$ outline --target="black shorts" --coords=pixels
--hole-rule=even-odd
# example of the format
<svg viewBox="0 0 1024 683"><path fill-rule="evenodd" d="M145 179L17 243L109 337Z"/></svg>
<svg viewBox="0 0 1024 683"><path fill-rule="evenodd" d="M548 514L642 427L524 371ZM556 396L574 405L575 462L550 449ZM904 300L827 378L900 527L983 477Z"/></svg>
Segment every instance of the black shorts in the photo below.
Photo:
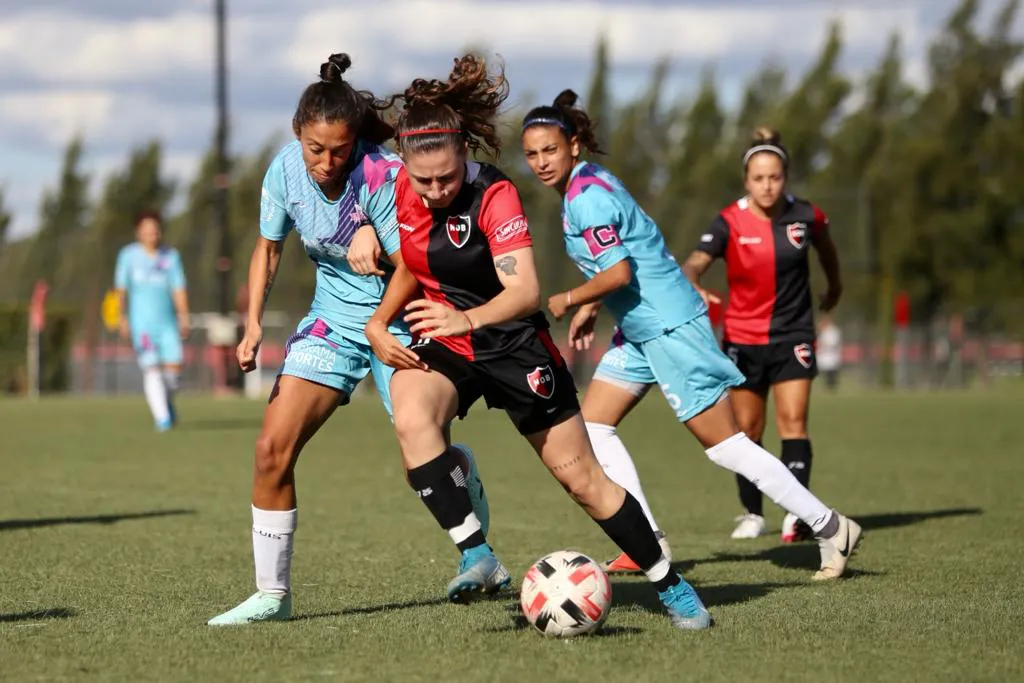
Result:
<svg viewBox="0 0 1024 683"><path fill-rule="evenodd" d="M760 345L745 345L724 341L722 347L724 352L746 377L746 383L737 388L763 392L775 383L799 379L813 379L817 374L817 365L813 340L797 340L790 342L784 342Z"/></svg>
<svg viewBox="0 0 1024 683"><path fill-rule="evenodd" d="M454 384L459 398L458 417L463 419L473 404L482 396L489 408L504 409L519 432L528 435L548 429L577 415L580 411L575 384L567 365L545 331L530 335L518 346L498 358L472 361L436 342L425 340L413 345L415 352L431 371L444 375Z"/></svg>

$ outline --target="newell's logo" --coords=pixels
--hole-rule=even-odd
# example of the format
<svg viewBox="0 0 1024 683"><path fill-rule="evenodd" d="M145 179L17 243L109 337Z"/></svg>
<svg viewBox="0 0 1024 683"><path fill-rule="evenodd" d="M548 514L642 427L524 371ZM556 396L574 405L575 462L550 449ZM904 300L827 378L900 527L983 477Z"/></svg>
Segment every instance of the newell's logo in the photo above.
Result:
<svg viewBox="0 0 1024 683"><path fill-rule="evenodd" d="M446 229L447 235L451 243L457 248L461 248L468 242L471 225L471 221L469 216L453 216L448 218L446 224Z"/></svg>
<svg viewBox="0 0 1024 683"><path fill-rule="evenodd" d="M798 362L806 369L810 369L813 361L813 350L810 344L805 343L794 346L794 354Z"/></svg>
<svg viewBox="0 0 1024 683"><path fill-rule="evenodd" d="M807 227L805 223L801 222L797 222L786 225L786 231L787 237L790 243L797 249L802 249L806 243L806 237Z"/></svg>
<svg viewBox="0 0 1024 683"><path fill-rule="evenodd" d="M530 389L539 396L545 399L550 399L553 394L555 386L555 376L549 364L545 366L536 368L527 375L527 379Z"/></svg>
<svg viewBox="0 0 1024 683"><path fill-rule="evenodd" d="M525 216L520 215L511 219L495 230L494 234L494 238L497 243L504 243L528 232L528 222Z"/></svg>

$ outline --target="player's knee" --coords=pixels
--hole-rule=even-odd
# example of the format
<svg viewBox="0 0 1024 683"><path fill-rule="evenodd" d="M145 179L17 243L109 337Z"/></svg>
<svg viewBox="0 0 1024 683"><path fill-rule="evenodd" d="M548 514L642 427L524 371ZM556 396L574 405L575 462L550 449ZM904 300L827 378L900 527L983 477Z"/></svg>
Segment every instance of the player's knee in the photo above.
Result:
<svg viewBox="0 0 1024 683"><path fill-rule="evenodd" d="M563 476L558 477L561 484L577 504L587 507L597 507L604 495L608 493L608 490L613 488L603 471L600 467L593 468L579 469Z"/></svg>
<svg viewBox="0 0 1024 683"><path fill-rule="evenodd" d="M431 435L439 429L433 416L428 410L413 406L400 410L396 410L394 416L394 428L400 443L406 444L413 443L427 435Z"/></svg>
<svg viewBox="0 0 1024 683"><path fill-rule="evenodd" d="M282 481L287 475L292 454L273 435L261 434L257 439L255 445L255 472L258 480L269 482L275 482Z"/></svg>
<svg viewBox="0 0 1024 683"><path fill-rule="evenodd" d="M801 411L788 410L780 410L777 415L777 427L780 437L784 439L799 438L804 438L807 434L807 415Z"/></svg>

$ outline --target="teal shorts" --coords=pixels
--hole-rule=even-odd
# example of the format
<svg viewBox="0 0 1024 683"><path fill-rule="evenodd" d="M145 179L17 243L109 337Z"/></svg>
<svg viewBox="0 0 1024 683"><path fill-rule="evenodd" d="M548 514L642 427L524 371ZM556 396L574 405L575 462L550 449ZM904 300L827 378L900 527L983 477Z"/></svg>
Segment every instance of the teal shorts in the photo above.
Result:
<svg viewBox="0 0 1024 683"><path fill-rule="evenodd" d="M163 365L181 365L183 357L183 349L179 330L176 323L146 328L139 328L131 327L134 348L136 352L138 363L141 368L145 369Z"/></svg>
<svg viewBox="0 0 1024 683"><path fill-rule="evenodd" d="M343 394L342 404L347 403L352 393L368 373L372 373L377 390L388 415L392 415L392 406L390 394L390 383L394 370L376 358L367 340L357 341L341 335L322 319L314 316L307 316L299 324L295 332L287 342L285 359L278 374L297 377L336 389ZM412 342L408 334L392 331L404 345Z"/></svg>
<svg viewBox="0 0 1024 683"><path fill-rule="evenodd" d="M700 316L656 338L638 343L630 342L617 332L608 351L603 356L595 372L594 378L617 385L642 386L658 384L680 422L687 422L718 402L727 390L745 383L745 377L720 349L706 316Z"/></svg>

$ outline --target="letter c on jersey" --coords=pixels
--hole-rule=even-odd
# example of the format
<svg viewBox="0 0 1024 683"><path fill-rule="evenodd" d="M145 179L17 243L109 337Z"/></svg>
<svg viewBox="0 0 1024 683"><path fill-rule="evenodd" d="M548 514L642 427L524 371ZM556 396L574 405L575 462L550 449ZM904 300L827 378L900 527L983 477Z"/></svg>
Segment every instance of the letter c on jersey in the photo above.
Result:
<svg viewBox="0 0 1024 683"><path fill-rule="evenodd" d="M555 386L555 376L549 364L545 366L536 368L527 374L527 379L530 389L541 398L548 399L552 397Z"/></svg>
<svg viewBox="0 0 1024 683"><path fill-rule="evenodd" d="M457 248L462 248L467 242L469 237L471 226L471 220L469 216L464 215L462 216L453 216L448 218L446 224L446 229L447 235L451 243Z"/></svg>
<svg viewBox="0 0 1024 683"><path fill-rule="evenodd" d="M582 234L592 256L596 257L608 249L621 243L616 226L612 225L604 225L586 229Z"/></svg>

